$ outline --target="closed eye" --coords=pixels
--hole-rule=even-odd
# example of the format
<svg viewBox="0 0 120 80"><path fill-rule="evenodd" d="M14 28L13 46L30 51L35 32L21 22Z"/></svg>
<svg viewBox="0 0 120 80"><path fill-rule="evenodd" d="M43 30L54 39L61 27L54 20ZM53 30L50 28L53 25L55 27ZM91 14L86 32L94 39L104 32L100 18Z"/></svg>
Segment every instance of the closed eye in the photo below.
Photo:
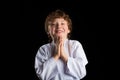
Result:
<svg viewBox="0 0 120 80"><path fill-rule="evenodd" d="M52 22L51 26L55 26L57 24L53 23Z"/></svg>

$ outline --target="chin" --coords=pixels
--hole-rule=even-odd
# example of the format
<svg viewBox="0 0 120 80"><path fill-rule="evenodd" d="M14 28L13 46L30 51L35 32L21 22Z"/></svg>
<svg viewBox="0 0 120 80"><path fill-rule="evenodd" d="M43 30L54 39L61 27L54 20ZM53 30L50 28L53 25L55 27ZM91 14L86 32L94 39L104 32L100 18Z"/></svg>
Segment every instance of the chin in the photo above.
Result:
<svg viewBox="0 0 120 80"><path fill-rule="evenodd" d="M55 35L59 37L63 35Z"/></svg>
<svg viewBox="0 0 120 80"><path fill-rule="evenodd" d="M58 34L55 36L61 37L64 35L62 34Z"/></svg>

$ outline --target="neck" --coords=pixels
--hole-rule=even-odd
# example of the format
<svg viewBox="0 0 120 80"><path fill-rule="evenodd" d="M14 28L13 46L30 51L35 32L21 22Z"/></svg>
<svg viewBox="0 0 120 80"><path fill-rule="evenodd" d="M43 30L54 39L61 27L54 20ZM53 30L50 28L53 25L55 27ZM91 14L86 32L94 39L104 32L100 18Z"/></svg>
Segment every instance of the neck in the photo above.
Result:
<svg viewBox="0 0 120 80"><path fill-rule="evenodd" d="M67 38L63 38L63 42L64 42L69 39ZM51 40L55 43L56 40L54 39Z"/></svg>

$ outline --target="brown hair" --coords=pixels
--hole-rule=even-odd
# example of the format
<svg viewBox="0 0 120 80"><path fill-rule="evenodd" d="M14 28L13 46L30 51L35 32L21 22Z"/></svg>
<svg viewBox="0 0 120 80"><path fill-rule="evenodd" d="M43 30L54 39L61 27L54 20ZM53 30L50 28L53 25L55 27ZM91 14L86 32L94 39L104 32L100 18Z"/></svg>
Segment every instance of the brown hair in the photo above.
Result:
<svg viewBox="0 0 120 80"><path fill-rule="evenodd" d="M68 33L68 38L70 38L70 34L72 30L72 22L68 14L67 14L63 11L58 9L58 10L51 12L47 17L45 21L45 30L47 34L48 32L48 26L50 22L52 22L57 18L62 18L66 20L68 24L68 28L70 31L69 35ZM48 36L49 36L49 35L48 34Z"/></svg>

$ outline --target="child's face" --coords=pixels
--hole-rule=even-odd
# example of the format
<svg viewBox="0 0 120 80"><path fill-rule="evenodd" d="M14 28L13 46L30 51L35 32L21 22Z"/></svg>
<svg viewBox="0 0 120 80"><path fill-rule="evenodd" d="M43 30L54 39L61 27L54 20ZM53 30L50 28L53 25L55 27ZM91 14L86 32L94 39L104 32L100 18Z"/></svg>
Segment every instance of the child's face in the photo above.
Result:
<svg viewBox="0 0 120 80"><path fill-rule="evenodd" d="M54 39L56 37L68 38L67 37L68 33L70 33L70 30L68 29L68 25L67 21L62 18L57 18L52 22L50 22L52 23L48 25L48 29L50 36Z"/></svg>

